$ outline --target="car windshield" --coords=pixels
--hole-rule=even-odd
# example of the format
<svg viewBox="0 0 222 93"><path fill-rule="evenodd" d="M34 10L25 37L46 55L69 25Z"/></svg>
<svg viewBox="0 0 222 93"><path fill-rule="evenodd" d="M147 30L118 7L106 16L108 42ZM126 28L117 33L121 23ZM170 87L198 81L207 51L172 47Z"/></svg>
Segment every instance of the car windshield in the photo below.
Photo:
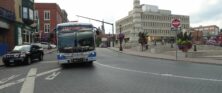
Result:
<svg viewBox="0 0 222 93"><path fill-rule="evenodd" d="M14 51L30 51L30 45L24 45L20 46L15 46L13 50Z"/></svg>

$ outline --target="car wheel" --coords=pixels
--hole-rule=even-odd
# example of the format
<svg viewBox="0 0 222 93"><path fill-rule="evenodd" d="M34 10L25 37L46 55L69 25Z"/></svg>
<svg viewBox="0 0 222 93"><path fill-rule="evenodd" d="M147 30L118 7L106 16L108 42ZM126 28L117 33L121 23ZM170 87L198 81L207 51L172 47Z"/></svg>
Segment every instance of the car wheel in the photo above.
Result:
<svg viewBox="0 0 222 93"><path fill-rule="evenodd" d="M8 67L10 66L10 64L4 63L5 66Z"/></svg>
<svg viewBox="0 0 222 93"><path fill-rule="evenodd" d="M42 53L39 57L39 61L43 61L43 56Z"/></svg>

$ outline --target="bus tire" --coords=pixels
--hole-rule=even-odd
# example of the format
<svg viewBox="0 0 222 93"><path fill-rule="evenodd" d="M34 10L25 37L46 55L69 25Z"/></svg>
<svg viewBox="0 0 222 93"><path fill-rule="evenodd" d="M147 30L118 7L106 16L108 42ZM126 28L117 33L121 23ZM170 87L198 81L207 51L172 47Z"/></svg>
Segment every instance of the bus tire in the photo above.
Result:
<svg viewBox="0 0 222 93"><path fill-rule="evenodd" d="M87 64L89 65L93 65L93 61L88 61Z"/></svg>

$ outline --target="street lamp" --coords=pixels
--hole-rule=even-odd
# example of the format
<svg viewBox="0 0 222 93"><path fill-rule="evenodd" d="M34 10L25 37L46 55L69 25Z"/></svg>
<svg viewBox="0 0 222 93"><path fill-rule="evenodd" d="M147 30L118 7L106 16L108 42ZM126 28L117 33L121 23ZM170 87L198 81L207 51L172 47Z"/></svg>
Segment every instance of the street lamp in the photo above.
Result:
<svg viewBox="0 0 222 93"><path fill-rule="evenodd" d="M121 31L121 25L119 25L120 29L119 38L120 44L119 51L123 51L122 42L124 38L124 35Z"/></svg>

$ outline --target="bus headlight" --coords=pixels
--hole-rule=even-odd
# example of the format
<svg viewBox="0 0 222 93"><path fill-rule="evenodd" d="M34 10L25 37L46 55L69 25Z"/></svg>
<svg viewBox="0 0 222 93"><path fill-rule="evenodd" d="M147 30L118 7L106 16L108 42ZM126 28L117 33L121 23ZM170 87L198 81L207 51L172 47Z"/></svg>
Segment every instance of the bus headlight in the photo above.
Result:
<svg viewBox="0 0 222 93"><path fill-rule="evenodd" d="M64 60L65 58L65 56L61 54L59 54L58 56L57 54L57 59L60 60Z"/></svg>
<svg viewBox="0 0 222 93"><path fill-rule="evenodd" d="M96 52L91 52L88 57L96 57Z"/></svg>

